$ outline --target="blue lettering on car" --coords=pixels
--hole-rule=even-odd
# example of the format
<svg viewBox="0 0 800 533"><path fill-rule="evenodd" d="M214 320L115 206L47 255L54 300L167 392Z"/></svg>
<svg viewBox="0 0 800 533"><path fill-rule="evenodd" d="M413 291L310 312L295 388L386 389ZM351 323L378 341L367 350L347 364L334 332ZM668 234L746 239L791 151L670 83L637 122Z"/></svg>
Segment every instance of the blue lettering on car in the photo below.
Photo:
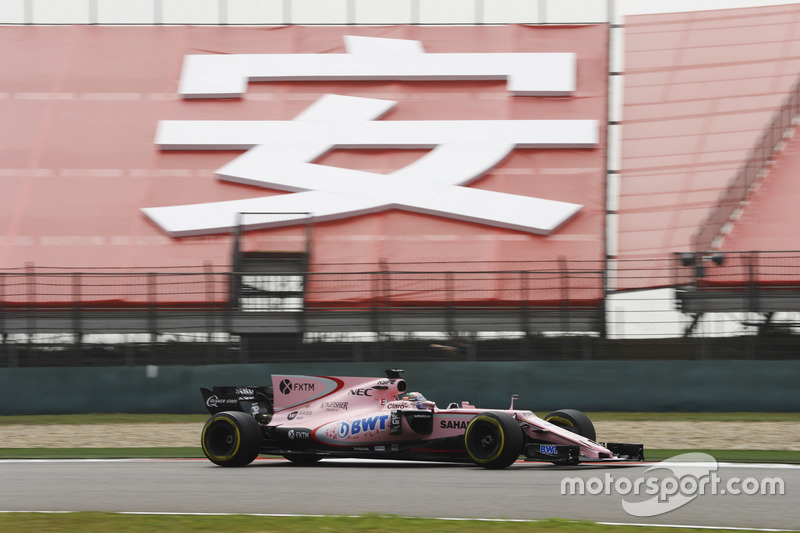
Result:
<svg viewBox="0 0 800 533"><path fill-rule="evenodd" d="M552 455L556 455L558 454L557 447L556 445L540 445L539 452L543 454Z"/></svg>
<svg viewBox="0 0 800 533"><path fill-rule="evenodd" d="M387 425L387 421L389 418L389 414L383 414L370 417L366 417L354 420L349 423L345 422L341 422L337 431L339 438L345 438L349 435L354 436L362 432L380 430L385 430Z"/></svg>

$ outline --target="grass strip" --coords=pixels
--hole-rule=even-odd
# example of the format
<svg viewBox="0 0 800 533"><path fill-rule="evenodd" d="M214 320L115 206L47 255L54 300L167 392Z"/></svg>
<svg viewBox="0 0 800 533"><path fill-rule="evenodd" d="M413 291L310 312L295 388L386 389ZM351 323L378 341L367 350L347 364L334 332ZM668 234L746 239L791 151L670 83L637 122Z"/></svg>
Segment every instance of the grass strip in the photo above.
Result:
<svg viewBox="0 0 800 533"><path fill-rule="evenodd" d="M0 448L0 459L139 459L152 458L183 459L204 458L201 448L197 447L143 448ZM800 464L800 451L770 450L725 450L703 449L645 449L646 461L661 461L679 454L694 452L702 452L710 455L720 462L777 463Z"/></svg>
<svg viewBox="0 0 800 533"><path fill-rule="evenodd" d="M670 421L727 422L800 422L800 413L796 412L640 412L586 412L587 416L592 420L605 422L616 421L634 422L639 421L662 422Z"/></svg>
<svg viewBox="0 0 800 533"><path fill-rule="evenodd" d="M725 449L720 450L710 449L645 449L645 457L647 461L662 461L674 456L686 453L706 453L712 456L717 462L752 463L784 463L795 464L800 463L800 451L780 450L747 450Z"/></svg>
<svg viewBox="0 0 800 533"><path fill-rule="evenodd" d="M160 458L175 459L205 458L201 448L197 447L175 447L159 448L145 447L123 448L0 448L0 459L130 459Z"/></svg>
<svg viewBox="0 0 800 533"><path fill-rule="evenodd" d="M664 528L643 526L604 525L591 522L556 519L528 521L455 520L412 518L393 516L367 515L351 517L336 516L296 517L233 515L219 516L123 514L88 512L69 513L0 513L0 530L18 533L29 533L45 531L58 531L62 533L79 533L99 531L112 531L126 533L165 531L173 533L220 531L235 531L239 533L319 533L359 532L448 533L454 532L507 533L537 532L542 533L664 533ZM670 533L687 533L707 530L687 528L669 528ZM714 530L720 532L732 530Z"/></svg>
<svg viewBox="0 0 800 533"><path fill-rule="evenodd" d="M141 414L119 413L94 413L90 414L29 415L16 415L0 416L0 426L15 425L54 425L89 424L94 425L144 423L161 423L165 424L182 423L203 423L209 418L209 414Z"/></svg>

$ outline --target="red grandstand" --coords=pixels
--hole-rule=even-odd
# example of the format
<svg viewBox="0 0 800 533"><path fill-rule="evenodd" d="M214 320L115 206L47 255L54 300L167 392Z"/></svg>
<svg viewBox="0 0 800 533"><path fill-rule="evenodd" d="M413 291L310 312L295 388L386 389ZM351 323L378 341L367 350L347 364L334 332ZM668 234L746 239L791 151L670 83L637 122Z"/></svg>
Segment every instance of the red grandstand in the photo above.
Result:
<svg viewBox="0 0 800 533"><path fill-rule="evenodd" d="M0 33L0 105L0 260L3 308L139 307L144 308L246 305L256 295L302 300L302 309L482 307L555 308L560 313L541 330L598 330L607 291L690 285L734 289L755 284L787 290L798 281L783 269L754 268L754 256L739 251L799 250L794 199L800 192L793 170L800 160L792 132L800 63L800 6L789 6L632 17L625 19L624 70L609 72L609 24L571 26L195 27L6 26ZM623 96L620 146L608 146L609 102ZM752 301L728 291L736 303L724 310L752 309ZM624 91L609 98L609 80L622 75ZM31 291L30 275L48 274L48 282ZM698 314L714 309L686 300L686 309ZM765 313L789 309L777 304L756 309ZM797 256L782 254L780 264L796 263ZM276 280L275 272L303 279Z"/></svg>

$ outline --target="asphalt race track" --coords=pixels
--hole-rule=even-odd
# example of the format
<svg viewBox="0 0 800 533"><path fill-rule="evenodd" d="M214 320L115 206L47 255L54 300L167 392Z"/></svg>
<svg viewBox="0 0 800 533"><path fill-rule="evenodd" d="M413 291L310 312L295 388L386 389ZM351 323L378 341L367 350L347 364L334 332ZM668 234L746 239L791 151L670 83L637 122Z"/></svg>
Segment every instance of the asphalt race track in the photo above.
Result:
<svg viewBox="0 0 800 533"><path fill-rule="evenodd" d="M639 501L654 497L640 493L638 497L616 493L615 486L623 490L632 485L618 480L654 477L644 471L651 465L636 465L558 467L548 464L519 462L505 470L491 471L467 465L329 460L310 467L297 466L283 460L262 459L245 468L233 469L218 468L206 460L50 461L0 461L0 511L83 511L191 513L319 514L355 515L373 513L423 517L536 519L553 517L612 522L788 529L800 529L800 506L796 505L800 487L800 467L789 465L720 465L717 473L723 486L731 480L780 478L785 486L784 495L708 494L691 496L685 504L667 513L649 517L633 516L622 509L622 500ZM562 479L578 477L585 481L585 495L561 495ZM599 492L598 478L609 487L595 496L587 491ZM757 485L752 480L745 488L755 489Z"/></svg>

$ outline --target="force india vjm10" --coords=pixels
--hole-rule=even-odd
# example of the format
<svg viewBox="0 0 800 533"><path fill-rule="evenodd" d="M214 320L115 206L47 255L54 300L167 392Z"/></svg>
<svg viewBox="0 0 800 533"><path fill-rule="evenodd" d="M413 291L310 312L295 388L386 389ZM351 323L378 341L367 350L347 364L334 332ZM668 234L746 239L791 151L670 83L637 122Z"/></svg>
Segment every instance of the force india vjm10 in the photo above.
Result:
<svg viewBox="0 0 800 533"><path fill-rule="evenodd" d="M336 457L473 463L489 469L506 468L522 455L531 460L551 462L558 465L573 465L583 462L644 460L642 444L595 443L595 430L589 418L578 410L566 409L553 412L542 418L529 411L514 409L513 402L507 410L481 409L466 402L452 403L444 410L418 393L408 392L407 382L401 378L402 370L386 370L387 378L284 375L272 375L272 387L255 386L202 388L201 392L211 416L203 427L201 440L204 453L210 461L221 466L246 466L260 454L280 455L297 464L308 465L323 459Z"/></svg>

